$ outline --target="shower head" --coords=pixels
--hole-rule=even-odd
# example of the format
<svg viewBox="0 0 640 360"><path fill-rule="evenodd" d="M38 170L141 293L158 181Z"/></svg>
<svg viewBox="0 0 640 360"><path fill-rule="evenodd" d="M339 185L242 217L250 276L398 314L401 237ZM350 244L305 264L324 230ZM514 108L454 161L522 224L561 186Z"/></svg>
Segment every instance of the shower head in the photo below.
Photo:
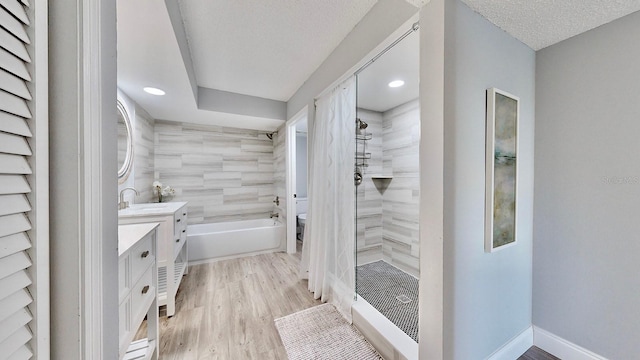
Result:
<svg viewBox="0 0 640 360"><path fill-rule="evenodd" d="M355 120L359 129L366 129L368 126L368 124L360 119L359 118Z"/></svg>

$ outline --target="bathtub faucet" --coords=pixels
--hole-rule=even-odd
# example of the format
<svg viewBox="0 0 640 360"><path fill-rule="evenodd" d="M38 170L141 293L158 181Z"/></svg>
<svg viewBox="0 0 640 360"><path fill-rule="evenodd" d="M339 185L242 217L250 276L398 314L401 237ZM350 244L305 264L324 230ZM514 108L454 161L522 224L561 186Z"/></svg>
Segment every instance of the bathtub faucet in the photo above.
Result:
<svg viewBox="0 0 640 360"><path fill-rule="evenodd" d="M279 218L279 214L277 213L271 213L270 216L270 218L275 218L273 217L278 218Z"/></svg>

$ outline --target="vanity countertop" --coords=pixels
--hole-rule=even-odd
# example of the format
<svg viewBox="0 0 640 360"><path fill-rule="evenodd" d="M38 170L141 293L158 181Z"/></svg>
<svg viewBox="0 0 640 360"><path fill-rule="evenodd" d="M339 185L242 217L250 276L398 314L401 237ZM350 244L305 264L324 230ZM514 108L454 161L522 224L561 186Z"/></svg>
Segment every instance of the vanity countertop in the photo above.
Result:
<svg viewBox="0 0 640 360"><path fill-rule="evenodd" d="M187 202L164 202L162 203L147 203L133 204L129 207L118 211L118 217L121 218L137 217L141 216L158 215L170 215L174 213L179 209L187 204Z"/></svg>
<svg viewBox="0 0 640 360"><path fill-rule="evenodd" d="M143 238L159 225L159 223L140 223L140 224L118 225L118 255L120 256L124 253L130 248Z"/></svg>

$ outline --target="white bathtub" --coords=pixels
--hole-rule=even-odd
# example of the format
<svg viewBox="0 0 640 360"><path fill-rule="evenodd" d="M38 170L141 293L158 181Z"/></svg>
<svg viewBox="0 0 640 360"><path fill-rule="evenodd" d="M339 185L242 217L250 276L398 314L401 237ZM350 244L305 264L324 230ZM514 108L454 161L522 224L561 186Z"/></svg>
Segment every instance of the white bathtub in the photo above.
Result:
<svg viewBox="0 0 640 360"><path fill-rule="evenodd" d="M232 222L188 225L188 262L200 263L249 255L281 250L285 235L285 226L276 220L270 219L257 219Z"/></svg>

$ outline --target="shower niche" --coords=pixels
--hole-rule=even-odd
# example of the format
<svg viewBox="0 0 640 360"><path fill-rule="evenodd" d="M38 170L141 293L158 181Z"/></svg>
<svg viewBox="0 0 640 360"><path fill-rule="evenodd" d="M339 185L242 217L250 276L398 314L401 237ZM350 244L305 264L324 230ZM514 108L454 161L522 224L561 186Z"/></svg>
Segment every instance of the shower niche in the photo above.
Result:
<svg viewBox="0 0 640 360"><path fill-rule="evenodd" d="M356 285L357 301L366 301L417 343L418 319L419 238L419 160L420 116L418 84L419 74L419 34L413 31L357 74L357 111L355 127L355 169L354 176L356 196Z"/></svg>

